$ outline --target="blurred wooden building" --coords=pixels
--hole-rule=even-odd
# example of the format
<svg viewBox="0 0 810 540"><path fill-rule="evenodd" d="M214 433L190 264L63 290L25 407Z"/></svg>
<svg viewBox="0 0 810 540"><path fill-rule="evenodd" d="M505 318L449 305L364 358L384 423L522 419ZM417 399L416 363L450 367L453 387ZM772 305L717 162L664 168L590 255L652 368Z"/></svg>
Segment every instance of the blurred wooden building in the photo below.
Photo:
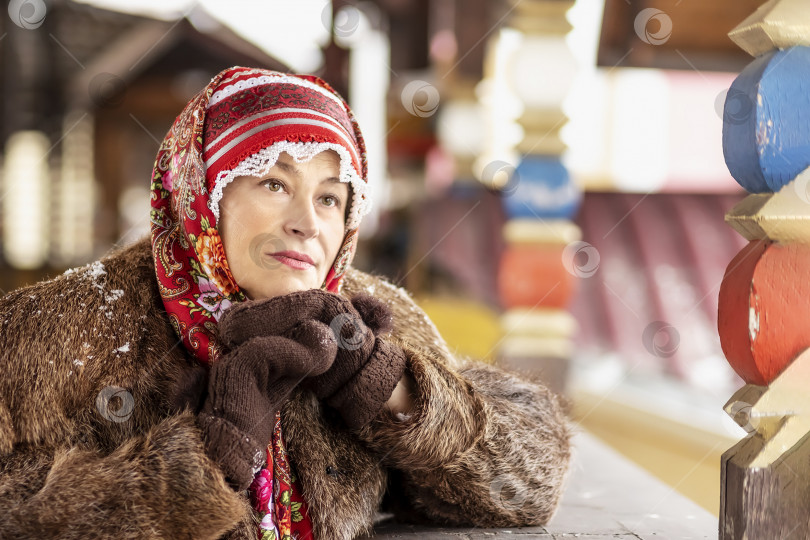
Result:
<svg viewBox="0 0 810 540"><path fill-rule="evenodd" d="M0 148L5 149L0 210L4 229L0 265L0 289L6 291L102 255L116 242L126 243L148 232L149 176L160 141L186 102L220 70L231 65L248 65L283 70L287 67L196 8L181 19L166 21L116 12L66 0L48 2L46 15L38 28L23 28L0 16L0 104L3 120L0 124Z"/></svg>

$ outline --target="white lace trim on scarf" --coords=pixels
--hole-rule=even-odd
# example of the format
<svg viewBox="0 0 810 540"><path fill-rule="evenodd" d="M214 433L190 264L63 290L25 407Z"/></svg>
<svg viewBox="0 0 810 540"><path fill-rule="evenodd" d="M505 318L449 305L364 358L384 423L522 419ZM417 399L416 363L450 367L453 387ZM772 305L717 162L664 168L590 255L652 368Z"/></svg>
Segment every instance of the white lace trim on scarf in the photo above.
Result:
<svg viewBox="0 0 810 540"><path fill-rule="evenodd" d="M213 93L209 99L207 109L218 103L224 99L242 90L265 84L291 83L295 85L302 86L318 92L334 101L343 109L344 105L338 97L326 89L308 80L284 75L277 76L262 76L241 80L218 91Z"/></svg>
<svg viewBox="0 0 810 540"><path fill-rule="evenodd" d="M325 142L305 142L279 141L247 157L233 169L220 171L215 180L215 184L209 198L208 207L220 222L220 203L224 188L237 177L244 176L263 177L275 164L280 154L285 151L298 163L306 162L319 153L326 150L334 150L340 157L339 180L350 184L353 191L351 205L346 225L347 231L358 227L363 216L369 213L371 206L371 202L367 183L359 176L353 166L351 157L347 149L340 144Z"/></svg>

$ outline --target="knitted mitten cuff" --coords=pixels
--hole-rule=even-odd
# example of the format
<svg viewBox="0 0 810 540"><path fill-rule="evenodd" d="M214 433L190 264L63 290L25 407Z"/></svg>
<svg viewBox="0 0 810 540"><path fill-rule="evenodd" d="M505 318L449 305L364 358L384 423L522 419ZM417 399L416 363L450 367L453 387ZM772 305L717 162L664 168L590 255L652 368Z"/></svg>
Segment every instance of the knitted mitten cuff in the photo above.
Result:
<svg viewBox="0 0 810 540"><path fill-rule="evenodd" d="M337 409L350 429L359 429L373 420L387 402L404 373L406 365L406 356L400 347L377 337L374 347L368 361L357 374L333 395L326 400L327 404Z"/></svg>
<svg viewBox="0 0 810 540"><path fill-rule="evenodd" d="M220 417L200 412L197 417L198 425L202 428L204 442L207 455L219 465L231 487L237 491L242 491L248 488L256 473L265 464L265 447L262 443L253 440L230 422Z"/></svg>

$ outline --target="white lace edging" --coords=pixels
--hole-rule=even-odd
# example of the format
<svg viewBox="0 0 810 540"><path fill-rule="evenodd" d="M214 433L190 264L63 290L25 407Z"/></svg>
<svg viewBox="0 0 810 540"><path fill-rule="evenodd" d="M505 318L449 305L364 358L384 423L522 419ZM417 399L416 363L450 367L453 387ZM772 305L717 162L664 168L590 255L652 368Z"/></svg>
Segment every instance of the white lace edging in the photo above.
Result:
<svg viewBox="0 0 810 540"><path fill-rule="evenodd" d="M265 84L290 83L316 91L328 98L334 101L343 109L344 105L341 99L326 89L310 81L286 75L268 76L267 75L243 80L227 86L223 89L213 93L209 99L207 106L209 108L226 98L240 91Z"/></svg>
<svg viewBox="0 0 810 540"><path fill-rule="evenodd" d="M263 177L275 165L280 153L287 152L296 162L300 163L308 161L317 154L326 150L334 150L340 157L339 180L350 184L353 190L351 206L346 226L349 231L358 227L362 218L371 210L371 202L367 183L359 176L353 166L351 157L347 149L340 144L327 142L306 142L278 141L270 146L262 149L246 158L233 169L220 171L217 176L214 187L210 195L208 206L219 223L220 215L220 202L222 198L224 188L237 177L244 176Z"/></svg>

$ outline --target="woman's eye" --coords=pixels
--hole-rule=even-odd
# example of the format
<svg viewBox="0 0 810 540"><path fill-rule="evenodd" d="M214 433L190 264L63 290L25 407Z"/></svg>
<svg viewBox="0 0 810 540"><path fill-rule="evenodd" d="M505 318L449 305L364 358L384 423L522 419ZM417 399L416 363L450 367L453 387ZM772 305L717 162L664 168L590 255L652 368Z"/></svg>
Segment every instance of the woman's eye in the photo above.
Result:
<svg viewBox="0 0 810 540"><path fill-rule="evenodd" d="M322 198L326 206L333 207L339 206L340 202L339 198L333 195L326 195L322 197Z"/></svg>
<svg viewBox="0 0 810 540"><path fill-rule="evenodd" d="M271 180L265 180L261 183L269 190L273 192L277 192L284 188L284 184L279 181L270 179Z"/></svg>

